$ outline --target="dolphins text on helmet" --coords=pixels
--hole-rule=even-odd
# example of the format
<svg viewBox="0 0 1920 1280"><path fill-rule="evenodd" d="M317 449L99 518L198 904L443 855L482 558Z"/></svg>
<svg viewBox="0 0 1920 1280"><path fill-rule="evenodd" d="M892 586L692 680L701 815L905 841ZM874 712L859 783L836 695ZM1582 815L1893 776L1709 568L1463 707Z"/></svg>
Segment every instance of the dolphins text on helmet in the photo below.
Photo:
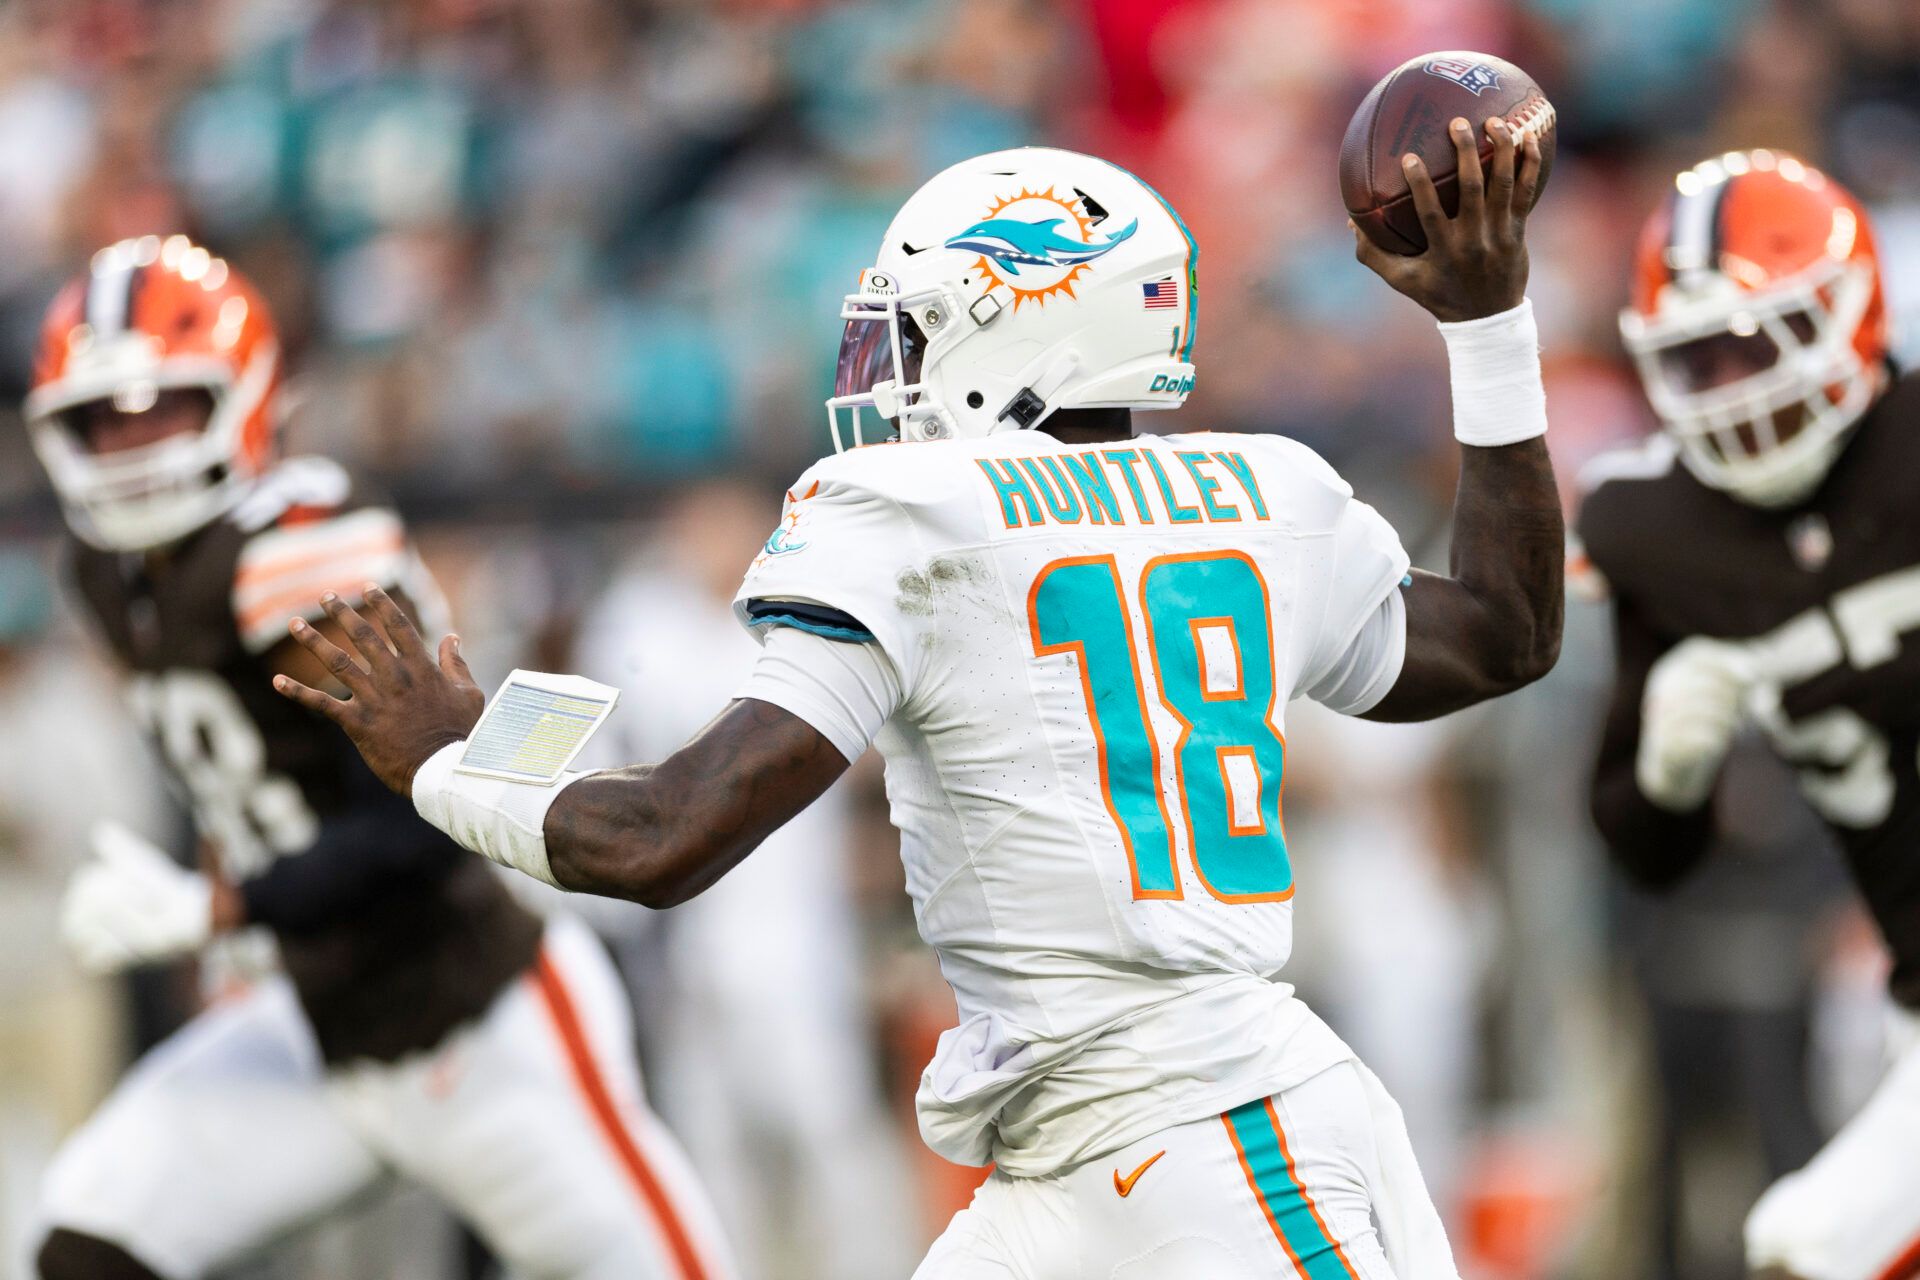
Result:
<svg viewBox="0 0 1920 1280"><path fill-rule="evenodd" d="M945 242L945 247L977 252L1002 267L1011 275L1019 275L1019 265L1066 267L1099 258L1130 237L1138 227L1137 218L1106 239L1084 243L1059 234L1055 229L1066 219L1056 218L1033 222L996 218L977 223Z"/></svg>

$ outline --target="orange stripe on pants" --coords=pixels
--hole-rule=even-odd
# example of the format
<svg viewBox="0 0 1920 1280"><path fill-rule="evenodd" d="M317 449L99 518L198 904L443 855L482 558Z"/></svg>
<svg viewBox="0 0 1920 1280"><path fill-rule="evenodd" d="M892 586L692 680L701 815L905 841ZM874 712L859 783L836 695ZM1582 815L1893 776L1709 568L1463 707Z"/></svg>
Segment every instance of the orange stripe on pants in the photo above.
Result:
<svg viewBox="0 0 1920 1280"><path fill-rule="evenodd" d="M577 1085L601 1131L663 1234L683 1280L707 1280L708 1274L657 1175L647 1163L633 1137L621 1119L612 1096L598 1071L571 998L547 950L543 948L537 959L535 973L541 997L562 1044Z"/></svg>
<svg viewBox="0 0 1920 1280"><path fill-rule="evenodd" d="M1909 1280L1913 1277L1920 1276L1920 1239L1916 1239L1886 1270L1881 1273L1877 1280Z"/></svg>

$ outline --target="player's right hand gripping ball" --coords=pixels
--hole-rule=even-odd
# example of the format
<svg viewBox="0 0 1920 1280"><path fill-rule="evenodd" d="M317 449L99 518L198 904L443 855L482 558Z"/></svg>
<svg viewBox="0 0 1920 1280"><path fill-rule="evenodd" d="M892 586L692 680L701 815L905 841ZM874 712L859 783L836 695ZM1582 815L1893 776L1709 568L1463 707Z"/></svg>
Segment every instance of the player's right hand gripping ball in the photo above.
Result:
<svg viewBox="0 0 1920 1280"><path fill-rule="evenodd" d="M1536 203L1549 174L1554 152L1555 110L1528 74L1503 59L1468 51L1430 53L1406 62L1384 77L1359 105L1342 142L1339 165L1341 191L1348 213L1369 239L1390 253L1420 255L1428 246L1401 162L1408 151L1418 156L1435 183L1445 214L1455 216L1459 207L1455 152L1447 127L1454 118L1465 117L1473 127L1483 167L1489 164L1493 147L1484 127L1487 120L1499 116L1518 131L1536 133L1540 143L1541 173L1534 197Z"/></svg>

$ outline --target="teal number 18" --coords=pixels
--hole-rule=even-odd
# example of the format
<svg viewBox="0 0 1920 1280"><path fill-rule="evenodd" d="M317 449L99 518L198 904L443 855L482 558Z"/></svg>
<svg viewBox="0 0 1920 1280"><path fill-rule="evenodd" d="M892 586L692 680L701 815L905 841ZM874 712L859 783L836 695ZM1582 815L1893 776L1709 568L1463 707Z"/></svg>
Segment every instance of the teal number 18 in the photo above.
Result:
<svg viewBox="0 0 1920 1280"><path fill-rule="evenodd" d="M1052 561L1036 576L1029 595L1029 619L1035 655L1075 654L1096 749L1103 799L1130 857L1135 899L1183 897L1172 835L1176 809L1183 821L1196 875L1213 896L1227 902L1275 901L1290 897L1294 887L1279 814L1285 744L1272 719L1277 697L1269 595L1264 579L1251 559L1235 551L1160 556L1146 564L1138 584L1155 695L1182 727L1175 747L1173 796L1163 784L1160 753L1148 720L1143 664L1115 559L1109 554Z"/></svg>

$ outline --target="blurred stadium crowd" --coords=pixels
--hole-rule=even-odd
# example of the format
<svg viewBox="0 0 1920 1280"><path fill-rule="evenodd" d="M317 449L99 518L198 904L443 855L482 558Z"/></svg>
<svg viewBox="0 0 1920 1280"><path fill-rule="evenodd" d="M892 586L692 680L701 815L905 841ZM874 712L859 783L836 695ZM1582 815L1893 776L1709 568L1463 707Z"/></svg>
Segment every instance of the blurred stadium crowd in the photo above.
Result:
<svg viewBox="0 0 1920 1280"><path fill-rule="evenodd" d="M1355 266L1333 175L1347 115L1379 74L1424 49L1485 48L1526 66L1560 108L1559 160L1530 238L1556 450L1572 503L1579 464L1652 423L1614 335L1634 233L1676 170L1727 146L1789 148L1844 178L1876 213L1895 312L1920 312L1920 4L1909 0L13 0L0 10L0 395L13 420L41 308L96 247L127 235L185 230L237 262L275 303L297 377L291 448L332 454L395 491L450 592L483 679L515 664L623 676L605 633L717 611L789 477L821 451L838 304L900 199L944 164L987 149L1041 141L1105 154L1148 178L1183 212L1203 248L1199 387L1178 426L1290 433L1325 453L1433 564L1453 483L1442 351L1426 320ZM1613 890L1585 818L1584 777L1608 657L1597 611L1576 611L1557 675L1486 714L1397 731L1299 717L1287 803L1306 885L1293 977L1400 1097L1473 1276L1737 1276L1739 1216L1770 1173L1797 1165L1857 1092L1872 1055L1876 946L1852 920L1832 862L1761 762L1736 781L1744 831L1698 892L1656 907ZM52 586L56 514L21 430L0 432L0 1235L5 1275L39 1160L168 1013L164 978L131 1003L80 983L57 954L50 905L102 806L163 830L167 812ZM946 1016L944 988L912 939L882 812L858 788L817 839L835 844L825 912L846 950L857 1091L894 1122L855 1140L916 1171L908 1250L970 1185L915 1144L903 1099ZM612 910L601 921L629 958L655 1054L682 1023L648 1004L660 972L722 963ZM819 1276L807 1230L774 1212L768 1275ZM381 1275L435 1279L458 1271L413 1249Z"/></svg>

